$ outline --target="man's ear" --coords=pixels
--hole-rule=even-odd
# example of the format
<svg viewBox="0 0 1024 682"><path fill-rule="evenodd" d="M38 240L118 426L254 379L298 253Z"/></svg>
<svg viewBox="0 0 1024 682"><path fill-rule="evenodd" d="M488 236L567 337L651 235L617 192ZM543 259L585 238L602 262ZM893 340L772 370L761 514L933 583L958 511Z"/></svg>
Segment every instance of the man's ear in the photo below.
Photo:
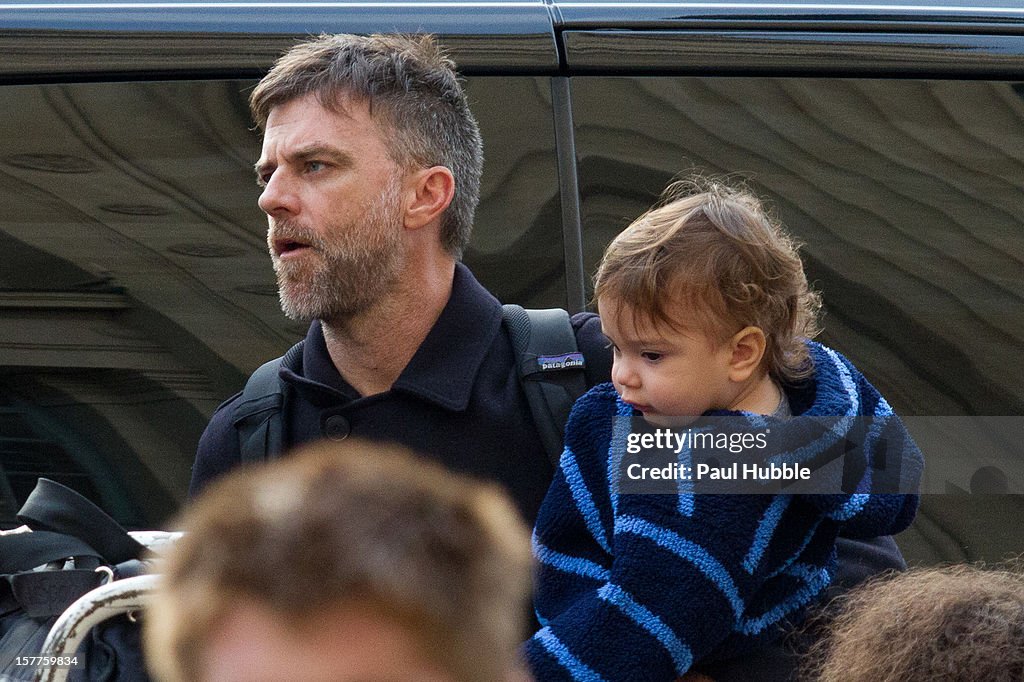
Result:
<svg viewBox="0 0 1024 682"><path fill-rule="evenodd" d="M755 326L748 326L736 333L729 341L731 351L729 377L732 381L739 382L746 381L759 367L766 350L766 338L763 330Z"/></svg>
<svg viewBox="0 0 1024 682"><path fill-rule="evenodd" d="M441 215L451 202L455 191L455 182L452 172L445 166L433 166L415 171L406 178L405 188L407 200L404 216L404 226L409 229L418 229L429 224Z"/></svg>

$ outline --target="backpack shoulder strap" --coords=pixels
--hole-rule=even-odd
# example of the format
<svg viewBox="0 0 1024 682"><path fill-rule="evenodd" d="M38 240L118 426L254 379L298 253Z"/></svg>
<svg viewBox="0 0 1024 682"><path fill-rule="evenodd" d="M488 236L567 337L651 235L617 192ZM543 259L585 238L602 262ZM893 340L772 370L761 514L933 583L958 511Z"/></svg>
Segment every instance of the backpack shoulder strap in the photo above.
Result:
<svg viewBox="0 0 1024 682"><path fill-rule="evenodd" d="M12 574L23 571L27 571L47 563L71 557L90 557L97 566L104 560L99 552L80 539L67 534L48 531L16 532L9 535L0 535L0 574Z"/></svg>
<svg viewBox="0 0 1024 682"><path fill-rule="evenodd" d="M142 557L145 547L137 541L117 522L91 501L74 490L48 478L40 477L18 513L17 519L35 531L46 531L65 534L78 539L92 547L108 562L115 564Z"/></svg>
<svg viewBox="0 0 1024 682"><path fill-rule="evenodd" d="M563 447L564 428L575 400L587 390L584 372L585 358L579 350L569 314L562 309L525 309L515 304L505 304L503 308L503 320L509 331L516 357L519 377L536 426L550 461L557 468Z"/></svg>
<svg viewBox="0 0 1024 682"><path fill-rule="evenodd" d="M301 352L302 341L294 346L284 355L261 365L248 379L234 411L233 423L238 433L241 463L258 463L279 456L284 448L283 408L284 398L284 387L279 377L280 368L287 358Z"/></svg>

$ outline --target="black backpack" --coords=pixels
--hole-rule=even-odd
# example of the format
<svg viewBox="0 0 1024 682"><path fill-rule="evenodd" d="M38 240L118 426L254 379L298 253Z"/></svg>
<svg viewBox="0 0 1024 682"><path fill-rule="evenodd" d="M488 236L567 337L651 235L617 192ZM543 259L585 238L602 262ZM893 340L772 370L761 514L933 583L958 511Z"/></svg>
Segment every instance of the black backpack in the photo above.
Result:
<svg viewBox="0 0 1024 682"><path fill-rule="evenodd" d="M564 427L573 404L588 388L584 373L585 359L578 347L569 314L562 309L525 309L518 305L508 304L503 307L503 321L510 334L517 360L519 377L540 437L550 460L556 468L563 448ZM233 423L238 432L241 461L253 463L279 456L284 448L283 437L283 387L278 375L282 363L294 360L302 351L301 342L291 348L286 354L259 367L247 381L235 410Z"/></svg>
<svg viewBox="0 0 1024 682"><path fill-rule="evenodd" d="M50 657L42 654L48 633L68 607L80 597L108 581L140 575L147 570L146 548L96 505L75 491L49 479L40 478L18 513L18 519L32 531L0 535L0 680L14 682L18 680L59 679ZM113 682L143 682L148 679L142 656L139 625L132 619L120 615L89 628L80 652L70 651L68 679ZM105 610L91 609L94 615Z"/></svg>

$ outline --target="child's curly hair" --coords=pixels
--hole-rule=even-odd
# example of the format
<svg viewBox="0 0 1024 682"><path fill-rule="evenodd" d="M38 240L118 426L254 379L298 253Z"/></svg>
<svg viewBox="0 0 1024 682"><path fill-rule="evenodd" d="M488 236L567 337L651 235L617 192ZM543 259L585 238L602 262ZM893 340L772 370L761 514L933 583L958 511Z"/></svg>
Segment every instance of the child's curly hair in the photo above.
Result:
<svg viewBox="0 0 1024 682"><path fill-rule="evenodd" d="M698 329L722 341L746 326L760 327L767 339L764 366L772 377L783 382L794 382L811 374L812 366L804 341L820 332L817 321L821 297L809 287L798 252L799 245L764 208L757 196L745 188L732 186L720 180L697 177L669 184L660 203L639 217L609 244L595 276L595 298L628 305L639 324L664 324L687 331ZM680 320L680 307L696 317L691 320Z"/></svg>
<svg viewBox="0 0 1024 682"><path fill-rule="evenodd" d="M1018 682L1024 679L1024 575L1018 570L989 570L967 565L922 569L876 579L851 591L829 606L828 613L838 612L825 637L810 650L802 679L818 682L975 682Z"/></svg>

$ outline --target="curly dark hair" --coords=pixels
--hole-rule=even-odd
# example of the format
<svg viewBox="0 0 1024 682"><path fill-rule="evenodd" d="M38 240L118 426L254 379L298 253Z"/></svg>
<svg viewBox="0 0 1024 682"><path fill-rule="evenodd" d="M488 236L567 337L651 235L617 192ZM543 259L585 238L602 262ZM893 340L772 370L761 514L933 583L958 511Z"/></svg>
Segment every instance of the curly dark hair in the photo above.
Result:
<svg viewBox="0 0 1024 682"><path fill-rule="evenodd" d="M877 579L844 595L828 609L839 609L825 636L809 651L804 679L811 682L1019 682L1024 679L1024 574L1017 570L987 569L966 565L920 569Z"/></svg>

